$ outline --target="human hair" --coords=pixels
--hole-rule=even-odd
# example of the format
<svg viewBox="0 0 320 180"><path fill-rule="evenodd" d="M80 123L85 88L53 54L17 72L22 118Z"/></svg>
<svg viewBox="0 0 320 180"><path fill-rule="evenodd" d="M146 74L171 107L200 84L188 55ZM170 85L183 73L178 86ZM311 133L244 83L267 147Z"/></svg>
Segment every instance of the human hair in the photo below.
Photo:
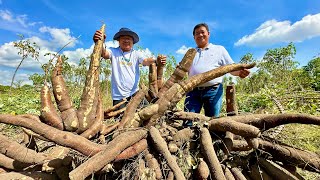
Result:
<svg viewBox="0 0 320 180"><path fill-rule="evenodd" d="M207 24L205 23L200 23L196 25L193 30L193 35L195 35L195 30L203 26L203 28L204 26L209 33L209 28Z"/></svg>

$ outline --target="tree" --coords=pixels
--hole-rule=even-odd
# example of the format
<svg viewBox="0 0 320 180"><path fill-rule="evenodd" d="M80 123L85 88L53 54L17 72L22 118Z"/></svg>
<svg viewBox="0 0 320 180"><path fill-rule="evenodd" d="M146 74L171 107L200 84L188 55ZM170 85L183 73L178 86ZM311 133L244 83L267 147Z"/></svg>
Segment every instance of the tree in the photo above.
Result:
<svg viewBox="0 0 320 180"><path fill-rule="evenodd" d="M37 73L33 73L35 74L30 75L28 79L32 81L34 86L37 87L41 87L39 86L43 85L45 77L43 77L45 76Z"/></svg>
<svg viewBox="0 0 320 180"><path fill-rule="evenodd" d="M19 68L24 60L25 59L29 57L31 57L35 59L36 60L38 60L39 55L39 51L40 49L38 45L34 42L30 42L27 38L27 40L25 40L23 35L21 34L19 34L20 39L18 42L14 42L14 47L15 47L19 50L18 55L20 55L22 59L21 60L16 69L12 78L11 84L11 88L12 87L16 73Z"/></svg>
<svg viewBox="0 0 320 180"><path fill-rule="evenodd" d="M293 43L290 43L285 47L276 48L272 49L268 49L262 60L258 63L257 68L258 66L258 72L262 71L268 75L270 77L268 77L270 84L268 85L277 86L282 86L288 89L292 88L292 84L294 84L293 82L295 81L292 72L297 68L298 62L294 60L294 57L296 53L296 49Z"/></svg>
<svg viewBox="0 0 320 180"><path fill-rule="evenodd" d="M314 90L319 91L320 91L320 57L315 57L317 58L312 59L307 65L303 67L303 69L306 73L310 79L311 85Z"/></svg>

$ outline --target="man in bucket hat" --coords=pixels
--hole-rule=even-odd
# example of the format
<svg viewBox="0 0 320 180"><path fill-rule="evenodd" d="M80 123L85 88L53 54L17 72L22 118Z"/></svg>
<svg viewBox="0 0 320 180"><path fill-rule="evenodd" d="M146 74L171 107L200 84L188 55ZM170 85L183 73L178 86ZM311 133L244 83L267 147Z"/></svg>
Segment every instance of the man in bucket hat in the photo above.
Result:
<svg viewBox="0 0 320 180"><path fill-rule="evenodd" d="M139 68L139 64L142 64L144 66L148 66L157 61L153 58L144 58L141 52L137 51L133 49L133 45L139 41L139 37L138 34L128 28L122 28L114 35L113 39L119 41L119 47L115 48L111 48L103 49L101 56L105 59L110 59L112 68L111 82L112 86L112 93L113 105L120 103L125 97L129 101L135 94L139 89L138 85L140 77ZM103 38L104 35L98 29L93 36L94 42ZM157 57L163 65L166 63L166 56L160 55ZM118 109L125 107L127 103L125 103Z"/></svg>

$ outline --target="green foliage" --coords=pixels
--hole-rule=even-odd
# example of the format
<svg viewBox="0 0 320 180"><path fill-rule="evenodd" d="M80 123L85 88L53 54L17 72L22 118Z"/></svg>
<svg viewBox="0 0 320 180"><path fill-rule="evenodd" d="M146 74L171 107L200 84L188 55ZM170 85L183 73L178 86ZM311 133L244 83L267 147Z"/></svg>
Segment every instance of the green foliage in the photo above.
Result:
<svg viewBox="0 0 320 180"><path fill-rule="evenodd" d="M45 76L37 73L33 73L35 74L30 75L28 79L32 81L34 86L36 87L40 87L44 84Z"/></svg>
<svg viewBox="0 0 320 180"><path fill-rule="evenodd" d="M240 59L240 63L244 63L247 64L252 63L257 61L255 60L252 53L248 53L246 54Z"/></svg>
<svg viewBox="0 0 320 180"><path fill-rule="evenodd" d="M272 99L270 98L271 90L269 89L260 89L262 90L257 93L245 93L247 94L240 93L242 94L237 93L237 100L238 108L239 112L262 113L261 111L264 111L264 113L271 113L272 110L274 105Z"/></svg>
<svg viewBox="0 0 320 180"><path fill-rule="evenodd" d="M8 86L0 86L0 114L26 114L26 113L39 115L40 113L40 104L41 106L40 97L40 92L37 92L33 87L29 86L24 86L20 88L16 88L12 89L11 95L9 95L9 91L10 87Z"/></svg>
<svg viewBox="0 0 320 180"><path fill-rule="evenodd" d="M310 97L317 97L316 93L312 95L306 95L309 90L315 89L320 81L318 74L319 74L319 58L316 58L310 61L307 66L301 68L297 68L298 63L293 59L296 52L295 46L291 43L287 46L273 49L269 49L260 61L255 60L251 52L241 58L241 63L248 63L257 62L258 71L252 73L248 78L243 79L237 78L236 88L238 96L238 102L239 110L243 112L249 112L253 113L257 112L262 113L277 113L276 105L272 102L272 98L279 99L287 112L297 112L313 114L319 114L319 101L317 98L313 99ZM302 95L295 92L306 91ZM305 99L302 97L308 97L308 101Z"/></svg>
<svg viewBox="0 0 320 180"><path fill-rule="evenodd" d="M259 69L267 72L272 76L276 76L281 75L282 71L288 71L294 69L298 63L299 62L297 62L293 60L295 53L296 55L296 50L295 45L291 43L287 46L273 49L268 49L262 60L258 65Z"/></svg>
<svg viewBox="0 0 320 180"><path fill-rule="evenodd" d="M164 80L170 79L169 78L173 73L177 65L177 62L174 56L172 55L167 55L166 67L164 73L163 78L164 76Z"/></svg>
<svg viewBox="0 0 320 180"><path fill-rule="evenodd" d="M307 65L303 67L303 69L307 75L310 79L310 83L313 89L317 91L320 91L320 57L315 57L317 58L312 59Z"/></svg>

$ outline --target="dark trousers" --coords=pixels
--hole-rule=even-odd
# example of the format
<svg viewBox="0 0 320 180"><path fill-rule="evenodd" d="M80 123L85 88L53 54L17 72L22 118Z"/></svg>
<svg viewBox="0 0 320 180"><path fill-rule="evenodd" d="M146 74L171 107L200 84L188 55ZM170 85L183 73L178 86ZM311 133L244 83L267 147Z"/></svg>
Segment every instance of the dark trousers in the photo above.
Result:
<svg viewBox="0 0 320 180"><path fill-rule="evenodd" d="M197 87L193 90L187 93L184 105L184 111L189 112L191 112L200 113L200 112L203 106L205 112L205 116L212 117L219 117L222 103L223 88L223 84L219 84L219 85L207 87ZM192 121L186 121L185 124L187 126L192 126Z"/></svg>

